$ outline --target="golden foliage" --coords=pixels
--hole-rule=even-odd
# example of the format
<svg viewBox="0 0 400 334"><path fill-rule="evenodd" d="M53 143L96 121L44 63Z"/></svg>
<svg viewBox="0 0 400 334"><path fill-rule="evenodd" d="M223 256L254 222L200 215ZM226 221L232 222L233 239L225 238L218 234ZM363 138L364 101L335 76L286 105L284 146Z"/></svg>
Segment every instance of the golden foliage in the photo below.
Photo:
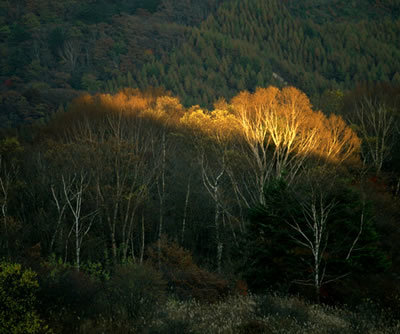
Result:
<svg viewBox="0 0 400 334"><path fill-rule="evenodd" d="M225 100L220 100L215 103L215 110L211 111L203 110L198 106L194 106L186 110L177 98L165 95L161 96L146 95L136 90L124 90L114 95L106 94L99 94L94 96L84 95L75 100L71 105L70 110L74 113L70 118L80 120L83 114L91 119L95 119L109 114L149 118L167 124L175 124L182 129L190 130L191 134L204 136L224 145L235 139L242 138L251 148L254 154L260 154L260 149L265 156L268 150L272 150L274 154L273 158L279 168L286 168L295 157L313 156L326 161L340 163L351 157L357 156L360 146L360 140L354 132L343 120L340 116L332 115L328 117L318 111L313 111L308 97L301 91L293 87L287 87L280 89L271 86L267 88L259 88L253 93L246 91L241 92L231 100L229 105Z"/></svg>
<svg viewBox="0 0 400 334"><path fill-rule="evenodd" d="M106 94L102 94L98 95L98 99L99 99L98 103L103 107L109 110L114 111L127 113L138 112L146 109L149 107L150 101L139 95L128 95L123 92L120 92L114 95Z"/></svg>
<svg viewBox="0 0 400 334"><path fill-rule="evenodd" d="M310 101L306 95L294 87L286 87L281 90L275 87L258 88L254 94L247 92L242 92L232 99L231 105L242 127L242 135L250 145L268 145L272 143L278 158L289 159L289 155L313 155L332 162L342 162L358 152L360 145L360 140L351 128L350 129L340 116L332 115L328 118L320 112L312 110Z"/></svg>
<svg viewBox="0 0 400 334"><path fill-rule="evenodd" d="M193 108L185 113L180 120L180 124L185 127L196 133L206 135L207 137L215 140L221 144L233 139L239 130L239 124L236 117L233 114L226 110L222 110L218 109L211 112L205 111L199 108Z"/></svg>
<svg viewBox="0 0 400 334"><path fill-rule="evenodd" d="M319 136L319 143L318 147L320 155L333 162L340 163L352 157L356 157L360 150L361 141L356 134L345 122L341 117L333 114L331 114L328 118L324 118L324 127L321 126L321 132Z"/></svg>

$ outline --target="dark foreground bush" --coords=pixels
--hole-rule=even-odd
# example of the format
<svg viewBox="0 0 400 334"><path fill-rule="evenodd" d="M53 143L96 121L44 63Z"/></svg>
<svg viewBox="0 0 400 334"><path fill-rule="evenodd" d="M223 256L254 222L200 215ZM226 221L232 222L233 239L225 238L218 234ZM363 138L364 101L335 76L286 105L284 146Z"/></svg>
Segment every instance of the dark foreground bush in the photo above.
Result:
<svg viewBox="0 0 400 334"><path fill-rule="evenodd" d="M193 298L199 301L210 302L215 302L226 296L229 291L228 281L216 275L198 267L193 261L191 254L176 244L165 239L162 239L160 245L161 252L159 255L157 243L149 247L148 252L149 260L155 268L159 266L164 278L174 293L179 297L185 299Z"/></svg>
<svg viewBox="0 0 400 334"><path fill-rule="evenodd" d="M75 268L61 264L57 265L52 265L46 264L41 274L39 299L40 298L43 312L49 320L51 326L58 333L77 333L84 322L96 316L97 309L95 301L101 289L100 283L83 272L79 272Z"/></svg>
<svg viewBox="0 0 400 334"><path fill-rule="evenodd" d="M140 331L142 329L149 326L150 322L160 313L166 300L166 283L161 279L161 274L149 266L129 264L118 266L114 274L108 282L106 282L104 291L101 297L101 302L104 308L103 313L103 317L113 333L121 332L128 333Z"/></svg>

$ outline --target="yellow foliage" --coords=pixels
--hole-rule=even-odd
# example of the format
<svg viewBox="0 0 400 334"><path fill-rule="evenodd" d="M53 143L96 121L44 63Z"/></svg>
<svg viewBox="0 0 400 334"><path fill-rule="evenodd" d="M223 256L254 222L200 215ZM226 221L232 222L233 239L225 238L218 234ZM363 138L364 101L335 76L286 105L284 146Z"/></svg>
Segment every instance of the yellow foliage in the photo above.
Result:
<svg viewBox="0 0 400 334"><path fill-rule="evenodd" d="M239 124L236 117L233 114L226 110L220 110L218 109L211 112L208 112L201 109L192 109L184 114L180 121L181 125L185 126L196 133L202 134L221 143L233 138L234 135L238 133L239 129Z"/></svg>
<svg viewBox="0 0 400 334"><path fill-rule="evenodd" d="M150 101L138 95L133 95L127 96L124 92L120 92L114 95L106 94L102 94L98 95L99 103L101 105L109 110L114 111L127 113L130 112L137 112L148 108Z"/></svg>
<svg viewBox="0 0 400 334"><path fill-rule="evenodd" d="M309 155L313 154L330 161L341 162L358 152L360 145L360 141L356 134L347 125L340 116L332 115L328 118L319 111L313 111L308 97L301 91L293 87L286 87L281 90L275 87L258 88L254 94L247 92L242 92L232 99L231 106L242 127L242 135L250 145L268 144L273 142L276 153L287 160L289 154Z"/></svg>
<svg viewBox="0 0 400 334"><path fill-rule="evenodd" d="M344 121L341 117L333 114L331 114L328 118L324 118L325 124L324 128L320 127L326 132L324 134L321 130L319 145L318 147L320 155L334 162L339 163L359 153L361 141L356 134Z"/></svg>
<svg viewBox="0 0 400 334"><path fill-rule="evenodd" d="M308 97L301 91L293 87L287 87L280 89L271 86L267 88L259 88L253 93L246 91L241 92L231 100L229 105L225 100L216 101L215 110L210 112L202 109L198 106L194 106L185 111L178 98L167 96L146 96L137 90L124 90L114 95L106 94L99 94L95 96L85 95L80 97L73 102L71 109L77 112L84 111L92 117L96 118L95 114L114 113L149 118L167 124L175 123L183 129L187 129L197 136L205 136L221 144L226 143L237 138L241 138L251 146L254 153L258 152L262 146L265 154L270 146L275 152L274 158L284 167L293 156L312 156L338 163L357 155L361 142L357 136L339 116L333 115L327 117L319 111L313 111Z"/></svg>
<svg viewBox="0 0 400 334"><path fill-rule="evenodd" d="M185 127L196 132L201 132L207 134L209 134L211 129L211 119L210 115L204 112L204 110L200 109L201 108L197 109L192 108L191 110L184 114L180 120L180 124Z"/></svg>
<svg viewBox="0 0 400 334"><path fill-rule="evenodd" d="M183 112L184 109L178 98L174 97L166 96L161 96L156 99L156 108L157 110L161 110L168 114L172 114L179 113Z"/></svg>

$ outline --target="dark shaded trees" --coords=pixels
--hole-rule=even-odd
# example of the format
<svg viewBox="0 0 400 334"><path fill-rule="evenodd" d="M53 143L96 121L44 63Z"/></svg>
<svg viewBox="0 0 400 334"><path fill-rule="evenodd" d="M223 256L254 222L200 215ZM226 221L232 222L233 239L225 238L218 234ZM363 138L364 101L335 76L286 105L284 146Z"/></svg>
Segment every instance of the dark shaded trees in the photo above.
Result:
<svg viewBox="0 0 400 334"><path fill-rule="evenodd" d="M333 284L351 274L356 275L360 272L374 271L379 272L390 266L386 256L379 248L378 237L369 206L362 194L358 194L342 183L331 187L314 176L308 187L304 188L304 182L299 190L288 187L282 179L271 182L265 189L265 204L252 208L250 225L243 245L247 253L245 259L247 259L242 269L254 289L264 289L278 282L295 292L301 285L313 287L315 296L319 301L321 287L329 283ZM367 264L374 263L373 267Z"/></svg>

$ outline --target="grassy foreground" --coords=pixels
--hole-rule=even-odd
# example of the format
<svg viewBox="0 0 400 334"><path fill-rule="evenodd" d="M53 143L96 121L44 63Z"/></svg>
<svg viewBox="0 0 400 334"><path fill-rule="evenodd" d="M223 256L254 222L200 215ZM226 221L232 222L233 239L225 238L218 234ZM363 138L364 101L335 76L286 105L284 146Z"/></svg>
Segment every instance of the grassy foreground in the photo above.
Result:
<svg viewBox="0 0 400 334"><path fill-rule="evenodd" d="M284 297L272 294L262 295L232 296L223 301L212 304L203 304L193 300L185 301L179 301L173 297L168 300L165 307L146 327L141 329L139 333L244 333L248 334L255 333L282 333L295 334L336 333L345 334L349 333L378 334L400 333L400 322L393 319L392 315L378 308L369 302L352 311L342 308L311 304L296 297ZM88 323L81 328L83 333L98 333L102 323L97 323L94 329L92 323ZM102 328L106 333L108 328Z"/></svg>

